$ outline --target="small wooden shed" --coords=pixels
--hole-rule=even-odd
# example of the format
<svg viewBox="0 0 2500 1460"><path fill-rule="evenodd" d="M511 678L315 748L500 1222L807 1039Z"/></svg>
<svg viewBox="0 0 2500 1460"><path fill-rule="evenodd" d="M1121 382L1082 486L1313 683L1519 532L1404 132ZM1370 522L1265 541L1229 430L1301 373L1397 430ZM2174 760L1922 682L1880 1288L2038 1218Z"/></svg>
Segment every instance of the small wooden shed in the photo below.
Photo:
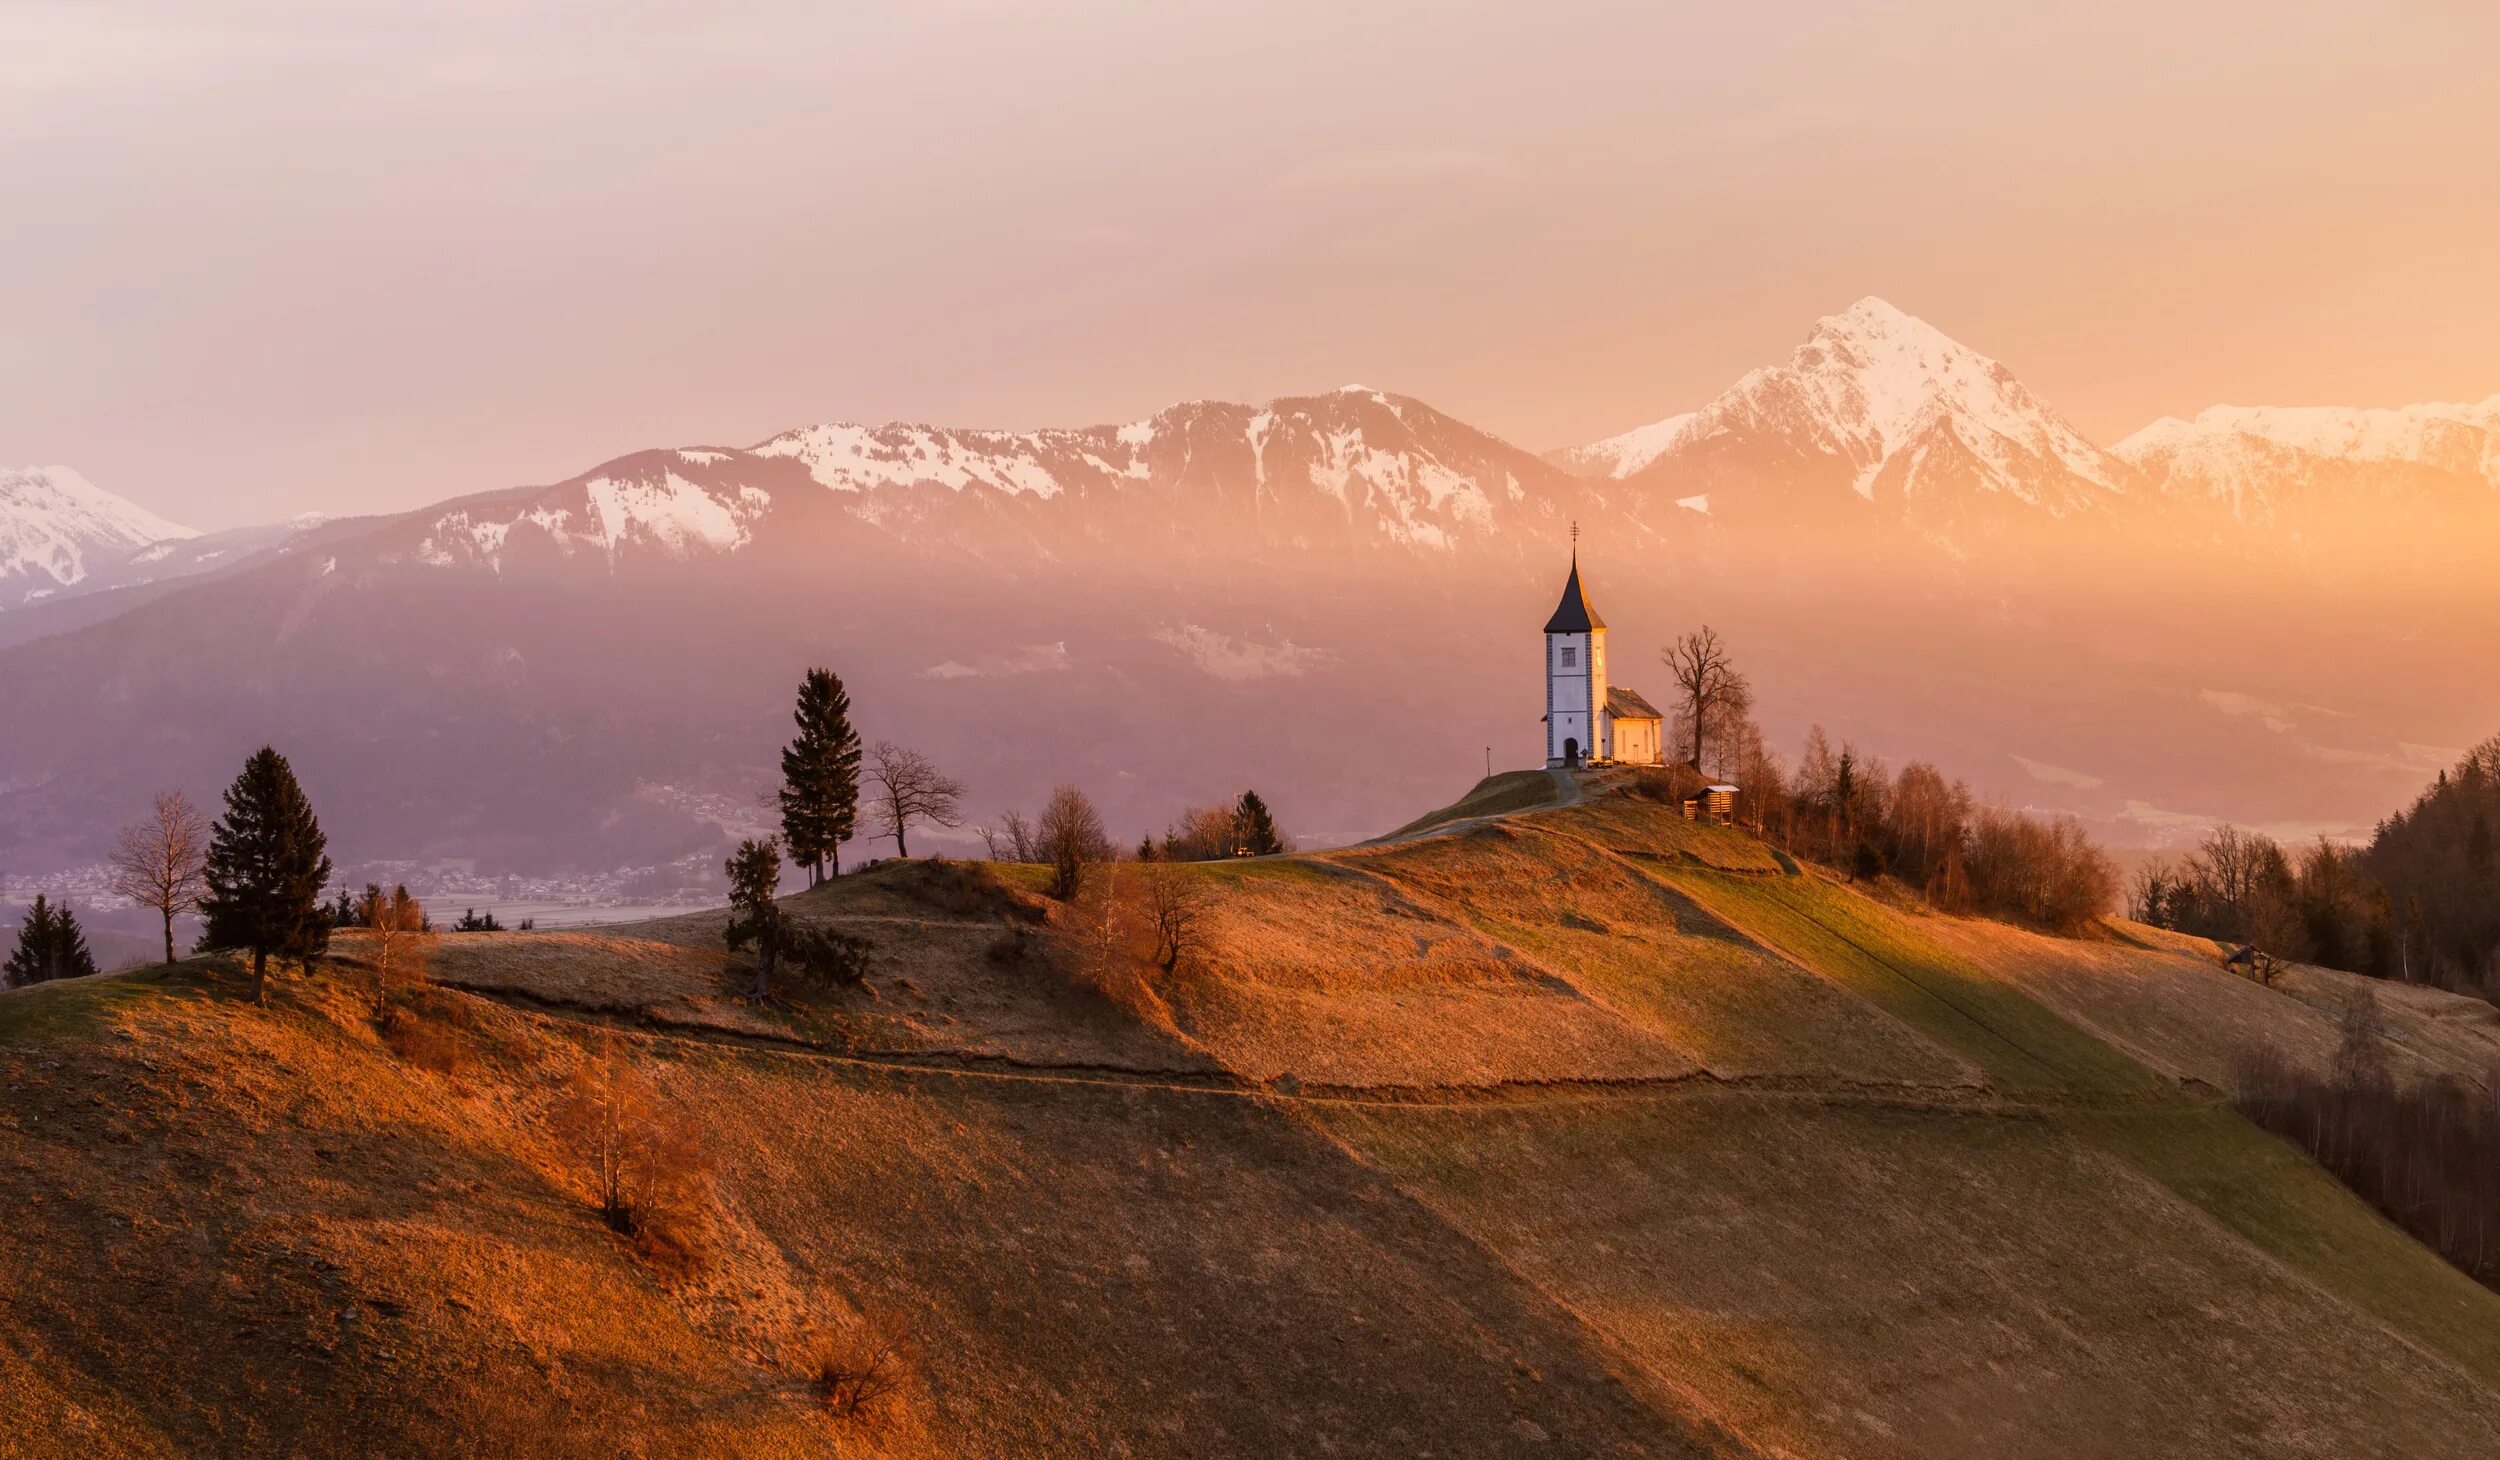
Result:
<svg viewBox="0 0 2500 1460"><path fill-rule="evenodd" d="M1684 800L1682 809L1686 820L1706 821L1720 825L1731 825L1735 821L1740 788L1732 784L1719 783L1703 787Z"/></svg>

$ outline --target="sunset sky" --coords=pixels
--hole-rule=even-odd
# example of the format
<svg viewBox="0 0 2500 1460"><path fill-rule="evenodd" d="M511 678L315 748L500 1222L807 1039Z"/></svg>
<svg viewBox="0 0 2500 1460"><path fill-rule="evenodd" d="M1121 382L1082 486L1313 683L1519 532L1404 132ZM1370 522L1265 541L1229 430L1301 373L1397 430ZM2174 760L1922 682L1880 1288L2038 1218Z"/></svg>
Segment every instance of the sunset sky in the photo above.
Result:
<svg viewBox="0 0 2500 1460"><path fill-rule="evenodd" d="M2389 404L2500 393L2500 7L2479 3L2140 3L1688 4L1139 4L333 3L197 0L61 5L0 6L0 465L62 462L166 515L211 529L313 509L368 510L568 475L643 445L750 441L811 420L900 418L1010 427L1132 419L1182 397L1262 398L1358 381L1411 393L1535 449L1575 443L1696 405L1862 294L1877 293L2007 363L2097 440L2216 402Z"/></svg>

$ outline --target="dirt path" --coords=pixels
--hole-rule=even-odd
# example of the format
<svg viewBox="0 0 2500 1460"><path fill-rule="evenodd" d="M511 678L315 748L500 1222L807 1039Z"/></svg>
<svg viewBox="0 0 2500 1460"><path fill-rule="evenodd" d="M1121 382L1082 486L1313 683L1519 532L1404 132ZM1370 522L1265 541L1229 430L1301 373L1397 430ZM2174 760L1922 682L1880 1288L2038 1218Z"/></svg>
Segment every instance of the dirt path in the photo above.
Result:
<svg viewBox="0 0 2500 1460"><path fill-rule="evenodd" d="M644 1043L726 1050L886 1074L1000 1083L1140 1090L1173 1095L1369 1108L1464 1107L1547 1102L1573 1103L1727 1093L1832 1105L2029 1119L2047 1111L2102 1112L2203 1108L2219 1102L2194 1099L2141 1100L2070 1099L2036 1093L2019 1098L1960 1085L1877 1084L1785 1076L1728 1077L1700 1069L1681 1075L1496 1081L1471 1085L1308 1085L1287 1081L1262 1083L1224 1072L1198 1073L1103 1064L1047 1063L959 1051L835 1051L792 1036L683 1025L658 1026L606 1010L578 1009L507 990L443 984L531 1018L575 1026L595 1026Z"/></svg>

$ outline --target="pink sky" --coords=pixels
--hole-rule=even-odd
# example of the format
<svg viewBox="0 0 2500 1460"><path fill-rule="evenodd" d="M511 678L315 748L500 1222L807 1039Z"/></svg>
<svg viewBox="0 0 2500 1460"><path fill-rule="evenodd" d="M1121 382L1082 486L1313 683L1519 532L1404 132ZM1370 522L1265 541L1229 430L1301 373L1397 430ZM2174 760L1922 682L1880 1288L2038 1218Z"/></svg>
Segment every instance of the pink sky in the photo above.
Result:
<svg viewBox="0 0 2500 1460"><path fill-rule="evenodd" d="M0 6L0 464L62 462L164 514L208 528L311 510L370 510L573 473L642 445L748 441L811 420L904 418L1007 427L1133 419L1181 397L1259 398L1359 381L1412 393L1535 449L1579 442L1692 406L1796 344L1813 318L1875 292L2004 361L2098 440L2217 402L2386 404L2500 392L2500 8L2477 3L1833 4L1744 7L1691 4L1027 4L359 3L133 0L110 4Z"/></svg>

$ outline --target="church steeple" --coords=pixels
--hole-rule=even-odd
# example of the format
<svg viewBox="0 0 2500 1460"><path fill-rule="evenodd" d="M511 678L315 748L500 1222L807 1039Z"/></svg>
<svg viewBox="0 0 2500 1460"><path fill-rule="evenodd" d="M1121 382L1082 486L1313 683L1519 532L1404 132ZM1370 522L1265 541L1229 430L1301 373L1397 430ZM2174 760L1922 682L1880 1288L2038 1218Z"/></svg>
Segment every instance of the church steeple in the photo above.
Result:
<svg viewBox="0 0 2500 1460"><path fill-rule="evenodd" d="M1576 768L1608 757L1604 708L1607 701L1606 626L1589 601L1576 563L1578 528L1574 522L1571 567L1560 603L1544 627L1546 674L1546 743L1548 767Z"/></svg>
<svg viewBox="0 0 2500 1460"><path fill-rule="evenodd" d="M1577 523L1573 527L1574 542L1569 576L1560 603L1544 628L1545 634L1562 634L1585 633L1606 628L1604 622L1589 602L1582 586L1576 559Z"/></svg>

